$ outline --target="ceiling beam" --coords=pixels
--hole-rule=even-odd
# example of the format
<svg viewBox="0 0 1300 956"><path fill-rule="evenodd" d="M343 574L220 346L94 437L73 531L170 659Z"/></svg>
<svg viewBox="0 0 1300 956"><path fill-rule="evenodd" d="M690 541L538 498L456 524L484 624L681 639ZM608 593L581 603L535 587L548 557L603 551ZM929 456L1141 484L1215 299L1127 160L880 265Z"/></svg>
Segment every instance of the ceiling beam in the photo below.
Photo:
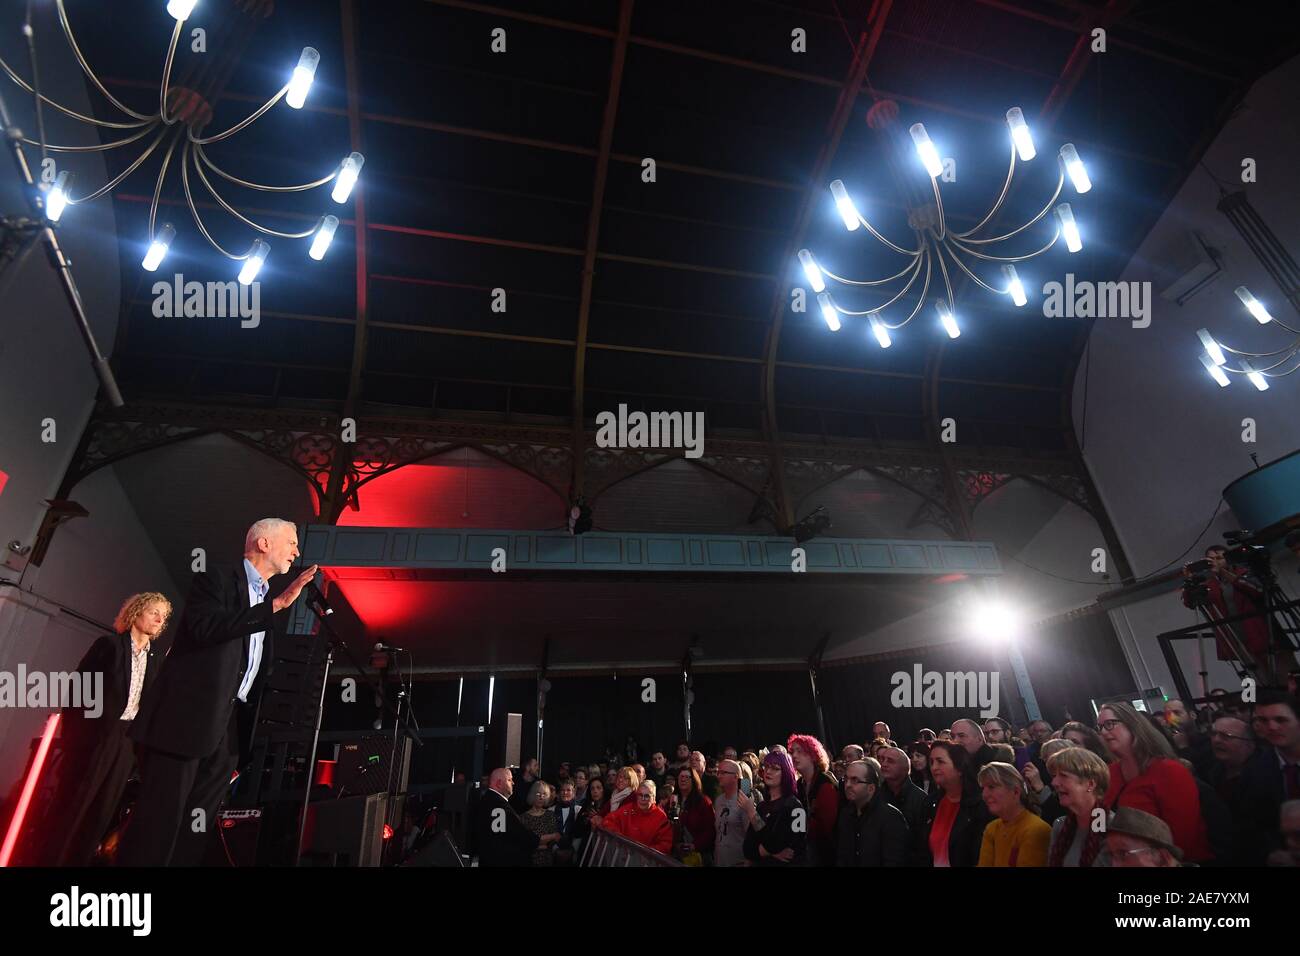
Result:
<svg viewBox="0 0 1300 956"><path fill-rule="evenodd" d="M614 43L606 101L603 116L587 226L581 281L581 287L574 352L572 405L573 409L573 454L572 495L575 500L584 496L585 464L585 407L584 402L586 354L601 220L606 186L633 9L633 0L620 0L618 30Z"/></svg>

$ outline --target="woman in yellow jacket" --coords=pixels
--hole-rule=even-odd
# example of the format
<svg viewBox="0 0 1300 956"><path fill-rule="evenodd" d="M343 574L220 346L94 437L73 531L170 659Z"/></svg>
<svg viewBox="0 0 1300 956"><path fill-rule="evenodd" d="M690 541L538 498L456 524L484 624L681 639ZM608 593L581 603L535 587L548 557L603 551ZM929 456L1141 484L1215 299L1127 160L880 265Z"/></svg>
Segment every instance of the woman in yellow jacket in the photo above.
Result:
<svg viewBox="0 0 1300 956"><path fill-rule="evenodd" d="M977 777L985 804L996 819L985 828L978 867L1043 867L1047 865L1051 827L1025 807L1025 782L1021 774L1010 763L992 762L982 767Z"/></svg>

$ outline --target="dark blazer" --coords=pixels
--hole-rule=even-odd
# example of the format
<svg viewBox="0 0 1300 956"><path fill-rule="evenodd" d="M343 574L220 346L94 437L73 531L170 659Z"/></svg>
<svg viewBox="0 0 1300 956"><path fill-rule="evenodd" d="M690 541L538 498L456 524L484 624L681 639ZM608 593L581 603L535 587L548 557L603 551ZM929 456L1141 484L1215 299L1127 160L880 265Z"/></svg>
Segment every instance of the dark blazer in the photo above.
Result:
<svg viewBox="0 0 1300 956"><path fill-rule="evenodd" d="M76 669L80 673L103 673L102 698L102 711L98 717L87 717L83 708L65 708L61 716L64 750L91 744L118 721L127 705L131 678L131 643L130 632L100 636L89 648ZM153 685L162 667L163 656L151 643L148 653L141 705L145 695Z"/></svg>
<svg viewBox="0 0 1300 956"><path fill-rule="evenodd" d="M908 778L904 778L900 793L895 794L887 784L881 784L880 793L888 803L900 811L908 827L908 866L927 866L929 862L928 847L924 843L927 832L926 820L930 805L930 800L926 793Z"/></svg>
<svg viewBox="0 0 1300 956"><path fill-rule="evenodd" d="M993 818L982 798L980 791L966 787L949 835L948 850L949 863L951 867L974 867L978 865L984 830ZM930 831L937 813L939 801L945 799L942 789L936 788L936 795L927 812L924 834L924 845L928 866L933 863L929 845Z"/></svg>
<svg viewBox="0 0 1300 956"><path fill-rule="evenodd" d="M265 634L258 677L248 697L249 707L256 707L263 677L270 672L274 658L274 616L271 589L262 603L251 607L246 576L242 561L237 566L195 574L174 641L167 655L166 665L158 681L144 697L130 736L148 747L190 758L206 757L216 750L228 728L247 665L250 635L264 630Z"/></svg>
<svg viewBox="0 0 1300 956"><path fill-rule="evenodd" d="M557 800L550 808L555 815L557 823L560 827L561 838L558 845L560 849L571 849L575 837L584 835L578 823L585 807L575 801L570 808L567 821L561 821L561 809ZM589 831L589 825L585 828Z"/></svg>
<svg viewBox="0 0 1300 956"><path fill-rule="evenodd" d="M532 853L540 844L540 836L528 828L503 795L489 788L483 792L475 808L471 831L472 845L477 853L480 866L530 866ZM493 823L499 819L504 823L504 831Z"/></svg>
<svg viewBox="0 0 1300 956"><path fill-rule="evenodd" d="M902 813L886 800L883 792L879 791L860 816L852 802L842 806L838 817L836 833L836 865L842 867L865 866L885 866L900 867L908 864L908 827Z"/></svg>

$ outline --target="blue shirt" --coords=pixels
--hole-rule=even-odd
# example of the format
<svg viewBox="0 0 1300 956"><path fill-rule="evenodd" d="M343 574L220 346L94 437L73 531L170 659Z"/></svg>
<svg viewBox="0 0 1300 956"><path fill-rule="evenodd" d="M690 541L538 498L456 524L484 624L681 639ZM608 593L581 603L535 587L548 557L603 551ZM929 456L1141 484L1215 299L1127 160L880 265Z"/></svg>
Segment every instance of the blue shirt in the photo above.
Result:
<svg viewBox="0 0 1300 956"><path fill-rule="evenodd" d="M249 641L249 654L247 668L237 694L238 699L243 702L247 702L247 696L256 677L261 661L265 632L261 631L251 635ZM250 608L263 602L269 588L268 582L264 580L249 561L245 558L243 562L248 584Z"/></svg>

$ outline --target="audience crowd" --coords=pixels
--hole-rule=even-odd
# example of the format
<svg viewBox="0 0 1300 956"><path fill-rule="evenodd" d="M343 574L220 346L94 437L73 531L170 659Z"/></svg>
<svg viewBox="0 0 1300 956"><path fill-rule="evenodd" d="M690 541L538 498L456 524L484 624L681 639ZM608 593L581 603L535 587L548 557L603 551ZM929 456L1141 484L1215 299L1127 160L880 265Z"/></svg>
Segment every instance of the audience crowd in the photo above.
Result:
<svg viewBox="0 0 1300 956"><path fill-rule="evenodd" d="M1198 711L1170 699L1162 712L1147 713L1123 701L1102 705L1093 725L1072 720L1055 729L1042 719L1017 730L1005 718L959 719L947 730L921 729L912 742L900 746L886 721L875 722L868 740L843 746L834 760L816 737L801 733L762 749L740 751L731 745L707 756L683 740L673 751L642 754L634 738L595 764L560 763L547 782L534 758L517 770L501 767L490 774L471 814L470 848L482 865L576 866L597 830L608 832L689 866L1142 867L1207 866L1300 866L1300 706L1293 692L1262 690L1254 703L1218 692Z"/></svg>

